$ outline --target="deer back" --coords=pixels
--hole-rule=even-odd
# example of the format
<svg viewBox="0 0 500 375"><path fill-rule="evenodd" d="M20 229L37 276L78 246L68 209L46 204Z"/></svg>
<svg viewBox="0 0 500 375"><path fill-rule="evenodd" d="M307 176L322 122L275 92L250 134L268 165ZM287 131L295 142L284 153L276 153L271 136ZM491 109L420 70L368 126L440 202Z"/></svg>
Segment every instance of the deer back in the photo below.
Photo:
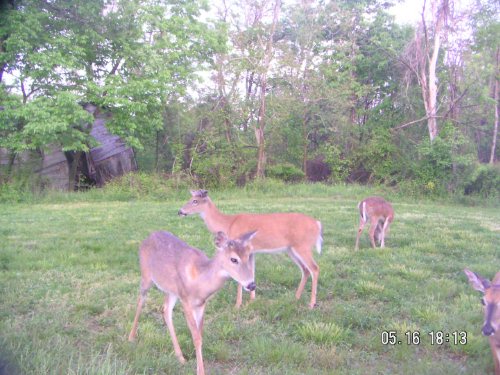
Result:
<svg viewBox="0 0 500 375"><path fill-rule="evenodd" d="M384 218L382 219L389 218L391 222L394 217L394 212L393 208L391 204L381 197L369 197L360 202L359 207L361 216L364 216L364 212L369 217Z"/></svg>
<svg viewBox="0 0 500 375"><path fill-rule="evenodd" d="M258 214L250 214L247 213L235 215L228 232L230 237L237 237L243 233L253 230L257 230L257 234L252 241L252 245L257 252L260 249L280 249L289 247L306 246L311 246L315 244L320 233L320 224L314 219L304 214L298 213L280 213Z"/></svg>
<svg viewBox="0 0 500 375"><path fill-rule="evenodd" d="M198 274L200 269L209 262L208 257L201 251L190 246L171 233L164 231L153 232L148 238L146 238L140 246L139 254L141 273L150 277L160 290L172 293L182 298L191 286L192 282Z"/></svg>

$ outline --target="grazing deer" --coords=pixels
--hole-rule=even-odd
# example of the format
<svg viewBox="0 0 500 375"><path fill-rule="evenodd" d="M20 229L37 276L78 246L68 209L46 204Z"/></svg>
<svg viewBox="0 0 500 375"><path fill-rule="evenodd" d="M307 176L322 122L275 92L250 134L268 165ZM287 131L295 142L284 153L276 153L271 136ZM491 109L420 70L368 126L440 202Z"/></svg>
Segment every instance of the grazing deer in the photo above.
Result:
<svg viewBox="0 0 500 375"><path fill-rule="evenodd" d="M172 313L177 300L180 299L195 348L197 364L197 375L205 375L202 354L202 344L203 316L207 300L222 287L226 280L232 278L251 291L255 289L255 284L249 256L250 242L256 232L246 233L236 240L229 240L223 232L216 233L215 243L218 249L214 257L210 259L201 251L190 246L169 232L159 231L151 234L140 246L139 255L141 274L140 291L133 326L129 336L129 341L133 341L136 335L139 316L144 305L148 290L155 284L165 295L163 315L171 336L176 356L181 363L186 363L177 340L173 324Z"/></svg>
<svg viewBox="0 0 500 375"><path fill-rule="evenodd" d="M376 246L375 241L379 242L381 248L385 248L385 237L394 218L394 211L392 205L381 197L377 197L369 197L363 200L357 205L360 213L360 221L355 246L356 251L359 247L359 240L364 227L369 219L370 221L370 226L369 235L372 246L374 249Z"/></svg>
<svg viewBox="0 0 500 375"><path fill-rule="evenodd" d="M482 329L483 335L488 336L495 366L495 375L500 375L500 300L500 271L496 274L492 282L471 271L467 267L464 271L468 278L469 282L474 289L483 293L482 303L484 306L484 323Z"/></svg>
<svg viewBox="0 0 500 375"><path fill-rule="evenodd" d="M311 274L312 282L312 288L309 306L312 310L316 303L317 286L319 274L319 268L312 256L312 247L316 246L317 252L321 253L322 239L322 227L320 222L306 215L299 213L280 213L254 214L246 213L231 215L226 215L219 211L208 195L206 190L191 191L192 198L179 210L178 214L182 216L197 214L201 216L210 232L214 233L221 231L228 233L229 237L237 237L243 233L253 230L258 232L252 240L253 249L250 259L253 271L255 267L254 252L260 252L271 253L285 251L301 270L302 277L296 292L296 299L300 298L308 278ZM242 287L238 284L236 307L240 308L242 301ZM255 299L255 292L252 290L250 299Z"/></svg>

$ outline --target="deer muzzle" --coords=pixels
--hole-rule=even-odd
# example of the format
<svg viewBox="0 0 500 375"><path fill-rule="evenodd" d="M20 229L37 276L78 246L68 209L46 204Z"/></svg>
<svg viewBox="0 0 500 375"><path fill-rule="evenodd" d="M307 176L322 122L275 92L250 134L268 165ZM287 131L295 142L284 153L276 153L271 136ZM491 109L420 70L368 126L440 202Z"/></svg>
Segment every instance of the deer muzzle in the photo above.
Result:
<svg viewBox="0 0 500 375"><path fill-rule="evenodd" d="M249 291L254 291L256 289L256 285L255 282L251 281L253 282L251 282L244 288L247 289Z"/></svg>
<svg viewBox="0 0 500 375"><path fill-rule="evenodd" d="M494 313L496 306L495 304L488 304L486 307L486 317L482 330L483 335L487 336L491 336L495 333L495 329L492 324L491 324Z"/></svg>
<svg viewBox="0 0 500 375"><path fill-rule="evenodd" d="M488 336L492 336L495 332L494 328L491 326L492 325L488 323L483 326L482 331L483 335Z"/></svg>

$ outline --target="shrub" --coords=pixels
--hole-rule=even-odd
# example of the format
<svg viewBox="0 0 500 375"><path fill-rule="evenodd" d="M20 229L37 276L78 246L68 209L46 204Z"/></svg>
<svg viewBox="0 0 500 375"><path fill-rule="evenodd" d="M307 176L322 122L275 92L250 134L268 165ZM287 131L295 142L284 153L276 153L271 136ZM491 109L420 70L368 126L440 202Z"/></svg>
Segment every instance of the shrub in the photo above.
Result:
<svg viewBox="0 0 500 375"><path fill-rule="evenodd" d="M198 159L196 163L193 163L193 172L196 176L198 180L198 185L209 189L213 188L234 186L236 184L236 180L233 174L231 163L228 163L222 155L213 155L212 157L204 159Z"/></svg>
<svg viewBox="0 0 500 375"><path fill-rule="evenodd" d="M293 165L289 164L279 164L272 166L268 166L266 170L266 176L272 178L281 180L287 182L298 182L304 179L305 175L303 171Z"/></svg>
<svg viewBox="0 0 500 375"><path fill-rule="evenodd" d="M332 172L331 168L325 160L324 155L318 155L312 160L308 160L306 165L307 171L307 176L308 180L313 182L326 181L330 178Z"/></svg>
<svg viewBox="0 0 500 375"><path fill-rule="evenodd" d="M102 193L108 197L108 199L121 200L145 198L161 199L171 197L175 197L181 194L185 194L186 190L193 186L193 180L187 175L181 174L169 175L141 172L133 172L114 179L109 182L98 192L99 189L93 189L90 194Z"/></svg>
<svg viewBox="0 0 500 375"><path fill-rule="evenodd" d="M500 195L500 165L486 165L478 164L475 168L466 181L464 188L464 194L471 195L477 194L483 197L491 197Z"/></svg>
<svg viewBox="0 0 500 375"><path fill-rule="evenodd" d="M44 196L47 192L47 181L42 177L36 174L21 173L16 175L6 182L0 184L0 203L11 202L29 202Z"/></svg>

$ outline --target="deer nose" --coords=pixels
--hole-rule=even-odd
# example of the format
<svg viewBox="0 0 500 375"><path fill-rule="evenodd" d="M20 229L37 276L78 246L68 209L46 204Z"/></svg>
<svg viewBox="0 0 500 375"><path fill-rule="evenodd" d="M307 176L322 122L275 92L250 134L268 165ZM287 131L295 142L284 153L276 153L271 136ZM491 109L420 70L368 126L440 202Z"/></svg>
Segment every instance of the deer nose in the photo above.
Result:
<svg viewBox="0 0 500 375"><path fill-rule="evenodd" d="M489 336L493 335L495 331L491 324L488 323L483 326L482 331L483 335L488 336Z"/></svg>
<svg viewBox="0 0 500 375"><path fill-rule="evenodd" d="M254 291L256 289L256 285L255 282L253 282L249 283L246 287L246 289L250 291Z"/></svg>
<svg viewBox="0 0 500 375"><path fill-rule="evenodd" d="M186 215L182 210L181 208L178 212L178 216L186 216Z"/></svg>

